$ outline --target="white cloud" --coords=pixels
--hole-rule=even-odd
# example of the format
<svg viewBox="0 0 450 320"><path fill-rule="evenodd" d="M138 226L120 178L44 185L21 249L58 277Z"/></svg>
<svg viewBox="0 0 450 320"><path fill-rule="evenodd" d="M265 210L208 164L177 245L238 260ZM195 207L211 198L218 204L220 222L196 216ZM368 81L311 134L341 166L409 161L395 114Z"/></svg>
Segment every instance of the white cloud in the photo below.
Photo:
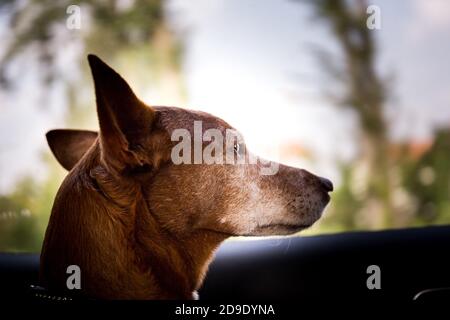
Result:
<svg viewBox="0 0 450 320"><path fill-rule="evenodd" d="M450 1L446 0L416 0L415 3L415 8L418 14L420 19L430 27L433 28L440 28L450 26Z"/></svg>

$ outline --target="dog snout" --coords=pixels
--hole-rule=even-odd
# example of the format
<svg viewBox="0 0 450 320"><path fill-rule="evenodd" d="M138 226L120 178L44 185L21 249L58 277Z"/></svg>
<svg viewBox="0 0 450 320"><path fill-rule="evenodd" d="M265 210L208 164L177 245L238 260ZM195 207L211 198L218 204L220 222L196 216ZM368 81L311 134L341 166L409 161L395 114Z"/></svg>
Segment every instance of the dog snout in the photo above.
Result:
<svg viewBox="0 0 450 320"><path fill-rule="evenodd" d="M334 190L333 183L328 179L321 177L319 177L319 180L322 187L328 192L332 192Z"/></svg>

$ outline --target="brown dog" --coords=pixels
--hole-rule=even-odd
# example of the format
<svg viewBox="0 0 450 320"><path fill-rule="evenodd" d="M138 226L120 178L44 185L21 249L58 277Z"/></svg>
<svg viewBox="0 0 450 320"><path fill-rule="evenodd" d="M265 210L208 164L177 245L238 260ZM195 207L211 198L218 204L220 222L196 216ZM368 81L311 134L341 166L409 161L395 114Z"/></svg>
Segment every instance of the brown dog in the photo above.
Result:
<svg viewBox="0 0 450 320"><path fill-rule="evenodd" d="M78 265L81 271L81 293L87 297L113 299L192 299L201 284L214 251L223 240L233 235L285 235L294 233L312 225L320 216L329 199L328 193L333 187L331 182L300 169L279 165L276 174L264 175L260 173L261 163L250 163L249 156L240 154L243 144L233 143L232 149L233 154L244 159L242 164L173 164L172 150L176 144L171 137L175 129L185 129L192 134L194 121L202 121L203 130L214 128L225 134L226 129L233 129L226 122L209 114L170 107L149 107L139 100L122 77L94 55L88 57L94 80L100 131L53 130L48 133L47 138L52 151L61 164L70 171L61 186L55 199L41 254L41 281L49 290L66 291L67 266Z"/></svg>

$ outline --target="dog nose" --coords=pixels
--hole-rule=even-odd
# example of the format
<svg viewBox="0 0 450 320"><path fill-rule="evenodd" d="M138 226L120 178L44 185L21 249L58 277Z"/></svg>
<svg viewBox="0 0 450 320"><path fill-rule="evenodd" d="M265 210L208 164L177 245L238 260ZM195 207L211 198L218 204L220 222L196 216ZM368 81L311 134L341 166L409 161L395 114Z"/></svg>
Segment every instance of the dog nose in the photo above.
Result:
<svg viewBox="0 0 450 320"><path fill-rule="evenodd" d="M323 187L325 188L327 192L329 192L333 191L334 187L333 188L333 183L328 179L321 177L319 177L320 182Z"/></svg>

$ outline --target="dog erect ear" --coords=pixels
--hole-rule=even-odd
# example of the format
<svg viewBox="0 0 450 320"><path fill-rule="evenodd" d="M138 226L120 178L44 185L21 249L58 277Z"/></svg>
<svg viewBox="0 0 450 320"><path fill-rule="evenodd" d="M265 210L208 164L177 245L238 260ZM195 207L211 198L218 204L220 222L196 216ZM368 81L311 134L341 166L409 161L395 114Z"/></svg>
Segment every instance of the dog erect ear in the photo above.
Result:
<svg viewBox="0 0 450 320"><path fill-rule="evenodd" d="M97 108L100 127L100 139L102 160L109 168L119 172L123 171L126 167L139 167L146 164L145 155L138 151L143 151L146 137L150 134L155 116L154 109L146 105L137 98L128 84L121 76L101 60L96 55L88 55L88 59L94 80Z"/></svg>
<svg viewBox="0 0 450 320"><path fill-rule="evenodd" d="M94 142L96 140L98 133L93 131L79 130L58 129L49 131L46 135L47 141L52 152L60 164L66 169L70 171L81 158Z"/></svg>

